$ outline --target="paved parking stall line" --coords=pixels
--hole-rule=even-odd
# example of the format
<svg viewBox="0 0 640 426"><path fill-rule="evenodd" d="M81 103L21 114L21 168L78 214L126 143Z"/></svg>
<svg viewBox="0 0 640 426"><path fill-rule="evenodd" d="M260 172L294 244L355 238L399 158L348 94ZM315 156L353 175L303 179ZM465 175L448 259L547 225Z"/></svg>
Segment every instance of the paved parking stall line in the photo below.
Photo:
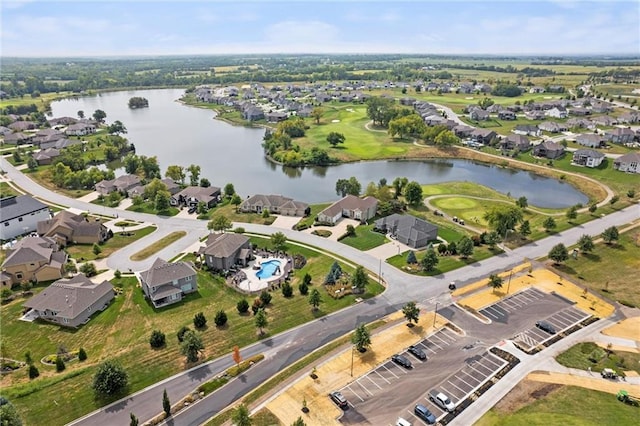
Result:
<svg viewBox="0 0 640 426"><path fill-rule="evenodd" d="M436 353L437 353L436 351L432 349L427 345L423 342L419 343L419 345L435 354Z"/></svg>
<svg viewBox="0 0 640 426"><path fill-rule="evenodd" d="M374 396L374 394L365 387L360 381L360 379L359 379L355 381L365 392L366 393L370 395L370 396Z"/></svg>
<svg viewBox="0 0 640 426"><path fill-rule="evenodd" d="M370 374L369 374L365 376L368 380L381 390L382 390L382 387L380 386L371 379Z"/></svg>
<svg viewBox="0 0 640 426"><path fill-rule="evenodd" d="M443 343L448 346L449 344L450 346L450 342L446 342L448 341L442 339L436 335L431 336L435 338L436 338Z"/></svg>
<svg viewBox="0 0 640 426"><path fill-rule="evenodd" d="M383 365L381 366L390 373L396 378L398 378L398 376L396 375L390 370L385 366L387 365Z"/></svg>
<svg viewBox="0 0 640 426"><path fill-rule="evenodd" d="M475 382L480 383L481 383L481 380L472 375L468 373L467 373L464 369L459 371L464 374L474 380Z"/></svg>
<svg viewBox="0 0 640 426"><path fill-rule="evenodd" d="M453 342L457 341L459 336L452 331L446 328L443 328L441 331L444 337L445 336L447 338L452 340L452 342Z"/></svg>
<svg viewBox="0 0 640 426"><path fill-rule="evenodd" d="M374 372L381 378L389 384L390 384L392 383L388 380L378 372L378 369L374 370Z"/></svg>
<svg viewBox="0 0 640 426"><path fill-rule="evenodd" d="M425 342L428 342L426 343L432 344L440 350L444 349L439 345L429 338L430 339L425 340Z"/></svg>
<svg viewBox="0 0 640 426"><path fill-rule="evenodd" d="M364 399L349 386L348 388L350 392L360 399L362 403L363 401L364 403Z"/></svg>
<svg viewBox="0 0 640 426"><path fill-rule="evenodd" d="M481 313L489 316L495 319L497 319L501 318L491 313L488 308L480 311Z"/></svg>
<svg viewBox="0 0 640 426"><path fill-rule="evenodd" d="M485 372L481 371L473 364L467 364L470 368L476 371L483 376L485 376L488 374ZM480 364L475 364L478 366L488 370L491 371L491 370L484 366Z"/></svg>
<svg viewBox="0 0 640 426"><path fill-rule="evenodd" d="M453 386L461 392L463 393L463 397L467 392L459 387L449 380L446 382ZM441 387L446 395L452 395L455 393L450 391L446 388L443 386ZM462 398L458 397L459 400ZM457 395L457 391L456 393L456 397Z"/></svg>

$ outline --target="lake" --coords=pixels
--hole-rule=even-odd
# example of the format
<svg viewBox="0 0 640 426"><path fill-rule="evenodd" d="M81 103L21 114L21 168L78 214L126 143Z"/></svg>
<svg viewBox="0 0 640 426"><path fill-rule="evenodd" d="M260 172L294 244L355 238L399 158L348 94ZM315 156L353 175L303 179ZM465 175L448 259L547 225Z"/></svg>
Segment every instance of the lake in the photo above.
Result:
<svg viewBox="0 0 640 426"><path fill-rule="evenodd" d="M201 176L209 179L213 185L223 188L225 184L231 183L243 198L257 193L280 194L310 203L327 202L338 198L335 192L335 182L339 179L354 176L359 180L364 190L369 182L376 182L385 177L390 184L397 176L424 184L452 181L469 181L484 185L515 198L525 196L532 205L550 208L565 208L579 203L587 204L588 198L569 184L530 173L464 160L388 161L357 162L327 167L288 168L272 163L264 157L261 145L265 129L236 126L214 119L215 113L209 110L186 106L176 101L185 93L182 89L159 89L110 92L95 96L65 99L51 103L53 117L70 116L75 118L81 109L88 118L97 109L105 110L107 124L119 119L128 129L127 138L135 144L137 154L157 157L162 170L173 164L185 166L196 164L201 166ZM128 109L128 99L134 96L140 96L149 99L149 108Z"/></svg>

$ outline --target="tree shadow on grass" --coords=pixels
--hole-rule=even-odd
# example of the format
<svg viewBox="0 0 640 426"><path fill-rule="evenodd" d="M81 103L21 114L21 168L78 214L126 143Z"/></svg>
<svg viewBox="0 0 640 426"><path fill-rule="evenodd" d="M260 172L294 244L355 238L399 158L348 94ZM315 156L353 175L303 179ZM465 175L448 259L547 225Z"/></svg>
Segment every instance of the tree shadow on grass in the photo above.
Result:
<svg viewBox="0 0 640 426"><path fill-rule="evenodd" d="M552 266L559 271L564 273L567 274L573 275L577 275L577 271L571 267L565 264L559 264L553 263Z"/></svg>
<svg viewBox="0 0 640 426"><path fill-rule="evenodd" d="M591 253L583 253L582 256L589 260L593 262L599 262L601 261L601 257L599 255Z"/></svg>

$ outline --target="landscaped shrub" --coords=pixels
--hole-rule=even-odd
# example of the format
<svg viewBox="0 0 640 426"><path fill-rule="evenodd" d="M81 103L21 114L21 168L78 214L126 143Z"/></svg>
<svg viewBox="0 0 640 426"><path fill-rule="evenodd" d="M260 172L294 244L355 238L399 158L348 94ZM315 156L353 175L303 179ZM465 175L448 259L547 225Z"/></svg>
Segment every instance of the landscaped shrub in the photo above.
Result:
<svg viewBox="0 0 640 426"><path fill-rule="evenodd" d="M227 322L228 318L227 319L227 315L224 310L219 310L216 314L214 320L216 326L220 327L224 326Z"/></svg>
<svg viewBox="0 0 640 426"><path fill-rule="evenodd" d="M207 320L203 312L199 312L194 316L193 321L195 328L199 329L205 327L207 322Z"/></svg>
<svg viewBox="0 0 640 426"><path fill-rule="evenodd" d="M66 368L65 362L61 356L57 356L56 359L55 363L56 365L56 370L57 372L61 372L65 370Z"/></svg>
<svg viewBox="0 0 640 426"><path fill-rule="evenodd" d="M249 304L247 300L245 299L240 299L242 300L238 301L236 307L239 313L242 314L248 312L249 308Z"/></svg>
<svg viewBox="0 0 640 426"><path fill-rule="evenodd" d="M304 296L308 294L309 287L304 281L298 286L300 293L300 294Z"/></svg>
<svg viewBox="0 0 640 426"><path fill-rule="evenodd" d="M285 298L288 298L293 296L293 289L291 285L287 282L285 282L282 286L282 293Z"/></svg>
<svg viewBox="0 0 640 426"><path fill-rule="evenodd" d="M261 309L265 306L264 305L261 299L259 297L255 299L251 308L254 315Z"/></svg>
<svg viewBox="0 0 640 426"><path fill-rule="evenodd" d="M87 359L87 355L85 349L81 347L78 352L78 357L79 361L83 361Z"/></svg>
<svg viewBox="0 0 640 426"><path fill-rule="evenodd" d="M153 330L150 339L150 346L153 348L160 348L164 346L166 342L166 337L164 333L162 331L158 330ZM179 339L180 341L180 336Z"/></svg>
<svg viewBox="0 0 640 426"><path fill-rule="evenodd" d="M39 372L38 368L34 365L29 365L28 371L28 375L30 379L33 379L38 377L39 376Z"/></svg>
<svg viewBox="0 0 640 426"><path fill-rule="evenodd" d="M185 334L189 331L190 331L189 327L185 326L184 326L182 327L181 327L177 334L178 341L181 343L182 343Z"/></svg>
<svg viewBox="0 0 640 426"><path fill-rule="evenodd" d="M259 297L265 307L270 304L272 300L272 296L268 291L264 290L263 290L260 295Z"/></svg>

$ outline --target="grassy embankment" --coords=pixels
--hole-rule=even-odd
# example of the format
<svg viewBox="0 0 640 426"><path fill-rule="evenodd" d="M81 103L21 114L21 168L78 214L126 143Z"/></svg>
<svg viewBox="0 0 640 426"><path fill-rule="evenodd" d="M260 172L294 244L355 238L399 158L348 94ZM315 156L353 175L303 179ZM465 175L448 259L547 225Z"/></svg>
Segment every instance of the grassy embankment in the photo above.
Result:
<svg viewBox="0 0 640 426"><path fill-rule="evenodd" d="M60 425L83 415L109 402L95 399L90 385L97 363L109 359L120 362L129 373L130 381L128 392L132 393L187 368L181 355L175 334L182 325L193 327L192 318L195 313L204 312L210 324L201 333L205 347L204 358L208 360L230 352L234 345L245 346L258 340L252 315L238 315L235 305L243 297L220 279L200 270L198 274L198 292L186 296L182 302L163 309L154 309L144 298L135 278L127 277L112 281L124 290L106 310L98 314L86 325L76 330L69 330L46 323L29 323L18 320L24 301L20 298L0 308L3 330L3 351L6 356L20 360L28 350L36 361L54 352L63 344L69 351L83 346L90 358L82 364L70 363L64 373L56 374L54 368L37 363L41 377L29 383L23 370L2 377L3 394L14 403L27 424L38 424L45 417L50 425ZM323 301L318 311L312 312L306 298L299 294L297 287L306 272L313 276L313 286L319 288L334 259L308 249L289 244L289 253L301 253L308 259L305 267L295 272L293 279L294 296L287 299L278 291L272 292L273 300L267 311L269 323L264 339L290 328L353 304L356 296L348 295L336 301L321 289ZM148 342L151 330L162 330L167 335L167 347L157 350L151 349ZM223 308L230 320L225 327L217 328L213 323L214 313ZM363 297L368 298L383 292L383 287L371 280ZM259 246L269 246L269 239L260 239ZM351 273L354 269L341 263L343 270ZM55 408L54 400L64 405L64 409ZM36 285L35 293L44 288Z"/></svg>
<svg viewBox="0 0 640 426"><path fill-rule="evenodd" d="M161 250L166 247L180 239L186 235L186 231L176 231L171 233L150 245L136 253L129 258L134 261L140 261L148 258Z"/></svg>
<svg viewBox="0 0 640 426"><path fill-rule="evenodd" d="M556 356L556 361L566 367L599 372L606 368L610 368L620 374L624 371L634 371L640 374L640 354L635 352L615 351L611 351L607 354L607 350L592 342L583 342L575 345L564 352Z"/></svg>

